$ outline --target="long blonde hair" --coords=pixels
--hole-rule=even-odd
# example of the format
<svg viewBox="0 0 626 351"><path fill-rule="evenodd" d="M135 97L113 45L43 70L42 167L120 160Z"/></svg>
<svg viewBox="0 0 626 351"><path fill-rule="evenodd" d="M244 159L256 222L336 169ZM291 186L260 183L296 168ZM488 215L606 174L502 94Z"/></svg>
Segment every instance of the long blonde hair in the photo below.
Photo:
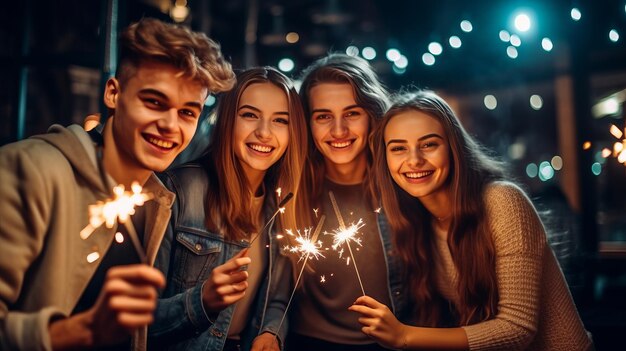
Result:
<svg viewBox="0 0 626 351"><path fill-rule="evenodd" d="M305 118L300 100L291 80L272 67L260 67L247 70L238 75L237 83L233 89L222 96L217 108L217 120L212 132L212 138L208 153L210 170L209 174L216 177L210 181L213 187L207 195L209 213L207 213L207 226L224 232L227 239L236 240L242 239L245 235L257 231L250 206L255 188L251 189L240 162L235 155L231 142L234 131L236 111L243 91L252 84L261 83L270 83L283 90L287 97L289 111L289 142L284 155L268 169L264 179L265 188L271 191L280 186L284 195L292 191L296 197L287 204L284 214L280 216L283 228L295 228L295 205L306 154L306 144L302 143L306 136Z"/></svg>

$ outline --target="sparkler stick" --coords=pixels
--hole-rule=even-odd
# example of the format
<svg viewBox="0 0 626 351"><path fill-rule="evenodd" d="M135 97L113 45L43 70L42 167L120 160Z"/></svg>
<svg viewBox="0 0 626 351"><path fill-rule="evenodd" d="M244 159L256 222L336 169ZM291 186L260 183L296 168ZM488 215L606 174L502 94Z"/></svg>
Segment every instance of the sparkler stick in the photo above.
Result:
<svg viewBox="0 0 626 351"><path fill-rule="evenodd" d="M285 197L278 205L278 209L276 210L272 216L266 223L262 229L253 237L249 244L249 247L251 247L255 240L266 230L270 223L272 223L272 222L279 212L284 212L285 208L283 207L293 198L293 194L294 193L290 192Z"/></svg>
<svg viewBox="0 0 626 351"><path fill-rule="evenodd" d="M279 332L296 291L298 285L300 281L305 267L310 256L312 255L316 258L320 255L324 257L318 250L318 245L314 244L317 237L318 237L325 219L325 215L322 215L315 229L313 234L308 238L302 238L302 237L295 239L301 244L293 248L296 251L298 251L305 255L303 264L296 281L282 317L280 321L275 336L274 334L275 340Z"/></svg>
<svg viewBox="0 0 626 351"><path fill-rule="evenodd" d="M345 242L349 250L350 256L352 260L361 290L362 290L363 295L366 295L364 289L356 261L353 254L350 243L350 239L352 241L359 227L358 225L362 224L361 219L357 225L353 225L350 229L346 228L344 221L338 206L333 192L329 190L329 196L335 213L339 223L339 232L334 233L335 237L335 243L333 246L334 248L338 247L341 243Z"/></svg>

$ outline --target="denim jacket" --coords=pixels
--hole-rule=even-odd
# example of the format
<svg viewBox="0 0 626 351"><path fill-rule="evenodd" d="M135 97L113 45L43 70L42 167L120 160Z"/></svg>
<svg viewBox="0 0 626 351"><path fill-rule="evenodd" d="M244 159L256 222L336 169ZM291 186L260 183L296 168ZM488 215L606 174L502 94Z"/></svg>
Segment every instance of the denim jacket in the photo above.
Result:
<svg viewBox="0 0 626 351"><path fill-rule="evenodd" d="M208 230L205 224L205 218L207 211L206 196L210 188L209 169L197 163L184 165L167 172L161 176L164 184L177 195L172 210L172 217L164 238L155 265L167 276L167 285L159 299L154 321L149 330L149 347L154 349L195 350L222 350L227 336L234 310L235 304L228 306L217 314L208 315L202 304L202 286L214 268L224 263L238 252L249 245L247 241L226 241L222 233L216 233ZM277 333L276 328L282 315L268 304L270 295L274 301L282 301L279 294L271 292L287 282L282 279L290 279L289 264L285 257L278 255L278 246L271 235L273 222L267 231L269 247L267 268L251 309L251 317L241 335L242 349L249 349L254 338L261 333L266 331L279 335L280 340L284 340L287 328L281 328L281 333ZM264 203L264 213L266 220L270 218L275 206L271 200Z"/></svg>

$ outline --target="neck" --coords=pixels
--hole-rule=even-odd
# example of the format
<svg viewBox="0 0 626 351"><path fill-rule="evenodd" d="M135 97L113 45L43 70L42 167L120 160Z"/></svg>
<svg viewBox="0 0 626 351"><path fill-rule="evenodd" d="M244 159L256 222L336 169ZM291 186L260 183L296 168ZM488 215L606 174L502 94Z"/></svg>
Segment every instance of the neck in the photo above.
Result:
<svg viewBox="0 0 626 351"><path fill-rule="evenodd" d="M106 172L114 179L117 184L123 184L128 190L133 182L138 182L142 187L153 172L140 166L130 158L128 153L133 152L130 150L125 151L119 149L113 134L113 126L114 118L112 115L106 122L103 132L104 143L103 150L103 165Z"/></svg>
<svg viewBox="0 0 626 351"><path fill-rule="evenodd" d="M364 179L367 166L367 158L365 153L363 152L351 162L344 164L334 164L325 159L326 177L335 183L345 185L353 185L362 183Z"/></svg>
<svg viewBox="0 0 626 351"><path fill-rule="evenodd" d="M452 207L452 199L448 190L443 191L439 191L433 194L424 197L420 197L419 200L432 216L435 224L442 229L447 229L452 221L452 216L453 212Z"/></svg>
<svg viewBox="0 0 626 351"><path fill-rule="evenodd" d="M256 197L257 196L262 193L262 183L266 172L257 171L255 172L246 172L246 176L252 192L252 195Z"/></svg>

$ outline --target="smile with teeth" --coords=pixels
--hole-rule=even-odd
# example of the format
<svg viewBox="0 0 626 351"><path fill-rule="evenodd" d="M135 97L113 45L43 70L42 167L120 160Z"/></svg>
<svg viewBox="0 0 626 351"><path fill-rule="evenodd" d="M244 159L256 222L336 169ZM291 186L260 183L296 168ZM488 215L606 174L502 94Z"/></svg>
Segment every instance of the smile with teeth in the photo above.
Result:
<svg viewBox="0 0 626 351"><path fill-rule="evenodd" d="M355 140L350 140L346 141L337 142L339 141L333 141L329 142L330 145L335 148L345 148L351 145L354 141Z"/></svg>
<svg viewBox="0 0 626 351"><path fill-rule="evenodd" d="M434 171L423 171L419 172L407 172L403 174L408 178L416 179L425 177L430 175L434 173Z"/></svg>
<svg viewBox="0 0 626 351"><path fill-rule="evenodd" d="M174 142L158 139L154 137L148 137L147 140L152 144L165 149L169 149L173 148L174 144Z"/></svg>
<svg viewBox="0 0 626 351"><path fill-rule="evenodd" d="M274 148L270 146L265 145L253 144L247 144L248 147L258 152L266 153L270 153Z"/></svg>

